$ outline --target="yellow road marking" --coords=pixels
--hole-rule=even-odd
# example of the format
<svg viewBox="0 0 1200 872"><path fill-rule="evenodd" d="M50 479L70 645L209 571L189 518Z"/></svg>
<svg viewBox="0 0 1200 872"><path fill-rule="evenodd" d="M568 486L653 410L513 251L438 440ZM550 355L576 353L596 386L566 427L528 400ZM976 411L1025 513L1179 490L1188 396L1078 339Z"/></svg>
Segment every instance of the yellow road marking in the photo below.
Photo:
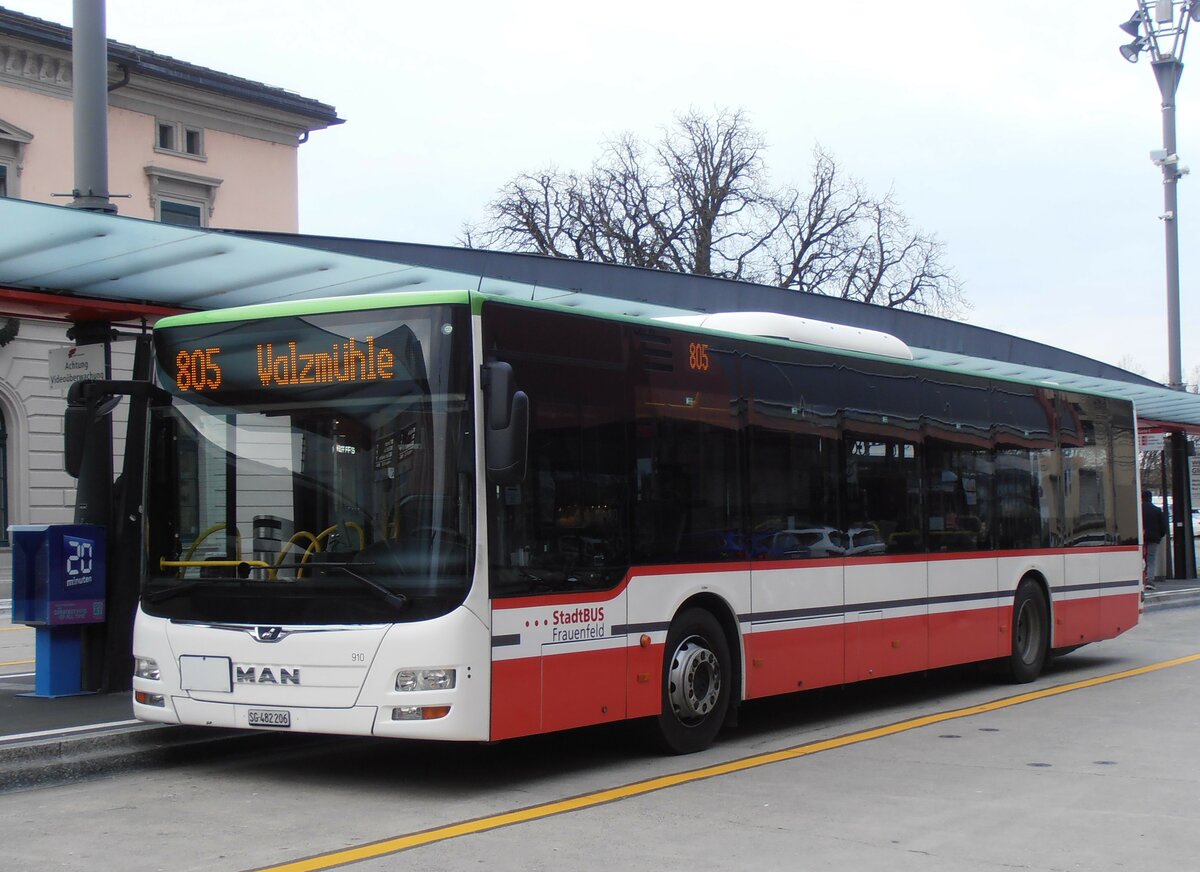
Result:
<svg viewBox="0 0 1200 872"><path fill-rule="evenodd" d="M588 808L718 776L727 775L897 734L948 721L999 710L1200 660L1199 653L1168 661L1026 693L986 703L929 715L838 737L638 782L618 787L473 820L452 824L274 866L260 868L257 872L315 872L507 826L535 821L556 815Z"/></svg>
<svg viewBox="0 0 1200 872"><path fill-rule="evenodd" d="M29 659L31 660L21 660L4 662L0 662L0 667L23 665L30 665L35 663L35 660Z"/></svg>
<svg viewBox="0 0 1200 872"><path fill-rule="evenodd" d="M16 626L0 627L0 632L19 631L30 631L34 629L34 628L22 625L23 626Z"/></svg>

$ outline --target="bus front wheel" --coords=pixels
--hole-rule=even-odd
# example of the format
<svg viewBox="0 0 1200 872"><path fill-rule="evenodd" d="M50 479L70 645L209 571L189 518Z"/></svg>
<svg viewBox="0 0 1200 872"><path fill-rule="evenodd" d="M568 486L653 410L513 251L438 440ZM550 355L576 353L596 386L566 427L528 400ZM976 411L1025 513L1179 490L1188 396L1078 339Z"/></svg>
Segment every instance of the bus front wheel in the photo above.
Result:
<svg viewBox="0 0 1200 872"><path fill-rule="evenodd" d="M657 721L659 737L664 747L672 753L685 754L704 750L715 740L728 712L733 684L729 646L723 630L714 616L706 610L694 608L682 612L671 625L664 654L662 698L662 709Z"/></svg>
<svg viewBox="0 0 1200 872"><path fill-rule="evenodd" d="M1040 585L1031 579L1026 578L1020 584L1015 594L1012 624L1012 649L1009 662L1009 668L1012 679L1015 683L1027 683L1036 679L1042 672L1048 655L1050 638L1049 610Z"/></svg>

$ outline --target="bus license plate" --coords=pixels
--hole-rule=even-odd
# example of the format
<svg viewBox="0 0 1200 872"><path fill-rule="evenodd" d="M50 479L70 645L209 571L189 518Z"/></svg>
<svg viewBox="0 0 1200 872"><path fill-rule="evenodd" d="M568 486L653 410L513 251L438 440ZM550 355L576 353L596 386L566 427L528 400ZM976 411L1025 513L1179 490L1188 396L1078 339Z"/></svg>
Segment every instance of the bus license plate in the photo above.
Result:
<svg viewBox="0 0 1200 872"><path fill-rule="evenodd" d="M291 724L290 717L290 711L284 710L269 710L249 709L248 714L248 726L257 727L290 728Z"/></svg>

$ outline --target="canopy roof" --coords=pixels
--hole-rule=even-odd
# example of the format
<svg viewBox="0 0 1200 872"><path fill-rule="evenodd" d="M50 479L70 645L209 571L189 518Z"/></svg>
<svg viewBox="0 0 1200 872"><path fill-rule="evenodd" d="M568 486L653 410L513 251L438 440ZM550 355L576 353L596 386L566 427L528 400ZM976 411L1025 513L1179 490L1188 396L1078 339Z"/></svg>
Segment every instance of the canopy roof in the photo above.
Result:
<svg viewBox="0 0 1200 872"><path fill-rule="evenodd" d="M535 256L373 241L183 227L0 197L0 290L9 311L36 298L42 311L73 319L85 316L125 320L140 309L154 316L173 310L206 309L264 302L387 292L463 289L631 316L654 317L723 311L774 311L891 333L907 343L919 362L1132 399L1143 425L1200 429L1200 395L1174 391L1133 373L1060 349L954 321L826 297L737 282Z"/></svg>

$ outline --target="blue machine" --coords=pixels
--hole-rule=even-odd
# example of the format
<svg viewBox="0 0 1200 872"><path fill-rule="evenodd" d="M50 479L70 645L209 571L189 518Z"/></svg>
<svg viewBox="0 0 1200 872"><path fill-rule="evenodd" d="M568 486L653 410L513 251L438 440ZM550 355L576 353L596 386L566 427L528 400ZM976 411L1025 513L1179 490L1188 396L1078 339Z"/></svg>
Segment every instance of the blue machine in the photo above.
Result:
<svg viewBox="0 0 1200 872"><path fill-rule="evenodd" d="M15 525L11 527L13 550L13 622L34 627L36 634L35 697L55 697L81 694L81 673L82 661L81 626L105 622L106 574L106 529L95 525Z"/></svg>

